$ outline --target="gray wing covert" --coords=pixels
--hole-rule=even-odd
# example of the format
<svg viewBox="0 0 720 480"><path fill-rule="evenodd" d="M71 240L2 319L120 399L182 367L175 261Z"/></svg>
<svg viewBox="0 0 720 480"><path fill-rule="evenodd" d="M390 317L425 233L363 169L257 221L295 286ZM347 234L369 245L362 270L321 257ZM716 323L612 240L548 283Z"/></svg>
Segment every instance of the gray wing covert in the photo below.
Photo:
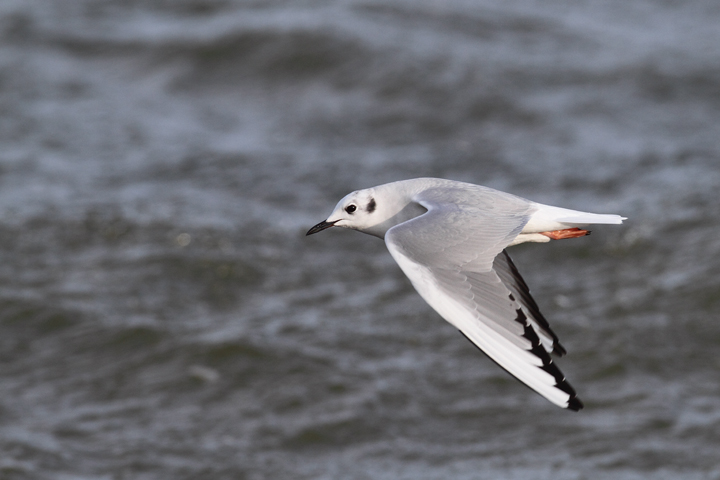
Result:
<svg viewBox="0 0 720 480"><path fill-rule="evenodd" d="M466 187L428 189L418 194L414 200L428 210L426 213L394 227L387 233L393 236L399 246L418 258L424 264L442 267L460 267L464 270L482 272L490 271L495 257L521 232L534 208L528 200L481 186L470 185Z"/></svg>

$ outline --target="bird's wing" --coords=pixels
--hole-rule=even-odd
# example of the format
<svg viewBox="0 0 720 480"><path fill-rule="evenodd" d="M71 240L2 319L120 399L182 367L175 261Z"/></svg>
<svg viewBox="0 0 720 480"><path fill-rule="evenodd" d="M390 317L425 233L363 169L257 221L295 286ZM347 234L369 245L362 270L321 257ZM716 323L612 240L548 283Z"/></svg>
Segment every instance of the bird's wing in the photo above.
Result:
<svg viewBox="0 0 720 480"><path fill-rule="evenodd" d="M561 407L579 410L582 404L543 346L542 336L555 339L543 317L534 315L537 307L508 257L504 257L503 249L519 234L532 212L529 204L516 197L482 193L481 197L468 199L467 191L458 198L447 198L452 192L425 191L414 198L428 212L395 226L386 233L385 240L389 251L419 293L443 318L456 327L475 345L508 372L544 397Z"/></svg>

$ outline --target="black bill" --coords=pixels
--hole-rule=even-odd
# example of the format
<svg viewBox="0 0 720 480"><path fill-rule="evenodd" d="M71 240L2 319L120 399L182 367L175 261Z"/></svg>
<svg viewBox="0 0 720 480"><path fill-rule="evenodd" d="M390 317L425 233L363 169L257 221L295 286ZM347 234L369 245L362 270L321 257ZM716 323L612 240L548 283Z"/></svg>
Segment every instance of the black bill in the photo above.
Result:
<svg viewBox="0 0 720 480"><path fill-rule="evenodd" d="M306 236L309 235L317 233L328 228L332 227L336 222L337 221L333 222L322 221L316 225L311 228L306 234Z"/></svg>

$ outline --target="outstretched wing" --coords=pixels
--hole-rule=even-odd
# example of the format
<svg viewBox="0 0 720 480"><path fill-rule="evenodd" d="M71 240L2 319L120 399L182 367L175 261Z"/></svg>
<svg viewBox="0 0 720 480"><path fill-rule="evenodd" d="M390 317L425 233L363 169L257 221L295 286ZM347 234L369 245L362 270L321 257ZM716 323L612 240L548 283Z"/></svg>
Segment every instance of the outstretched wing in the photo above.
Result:
<svg viewBox="0 0 720 480"><path fill-rule="evenodd" d="M537 308L524 282L503 249L518 235L528 220L532 207L527 201L493 191L463 191L459 198L447 198L454 192L426 190L414 199L428 211L424 214L395 226L386 233L385 240L389 251L421 296L446 320L455 326L474 344L509 373L550 401L564 408L579 410L582 406L574 391L550 357L547 350L564 351Z"/></svg>

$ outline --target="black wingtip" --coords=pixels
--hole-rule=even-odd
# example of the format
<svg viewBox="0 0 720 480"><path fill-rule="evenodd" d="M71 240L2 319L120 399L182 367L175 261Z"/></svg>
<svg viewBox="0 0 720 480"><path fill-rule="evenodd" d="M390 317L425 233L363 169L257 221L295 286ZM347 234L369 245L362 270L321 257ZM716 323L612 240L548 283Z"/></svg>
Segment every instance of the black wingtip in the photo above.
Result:
<svg viewBox="0 0 720 480"><path fill-rule="evenodd" d="M574 396L573 397L572 396L568 402L567 410L568 409L574 411L578 411L584 408L583 404L578 397Z"/></svg>
<svg viewBox="0 0 720 480"><path fill-rule="evenodd" d="M567 352L565 348L559 343L555 342L553 346L553 351L551 352L559 357L560 357L564 356Z"/></svg>

